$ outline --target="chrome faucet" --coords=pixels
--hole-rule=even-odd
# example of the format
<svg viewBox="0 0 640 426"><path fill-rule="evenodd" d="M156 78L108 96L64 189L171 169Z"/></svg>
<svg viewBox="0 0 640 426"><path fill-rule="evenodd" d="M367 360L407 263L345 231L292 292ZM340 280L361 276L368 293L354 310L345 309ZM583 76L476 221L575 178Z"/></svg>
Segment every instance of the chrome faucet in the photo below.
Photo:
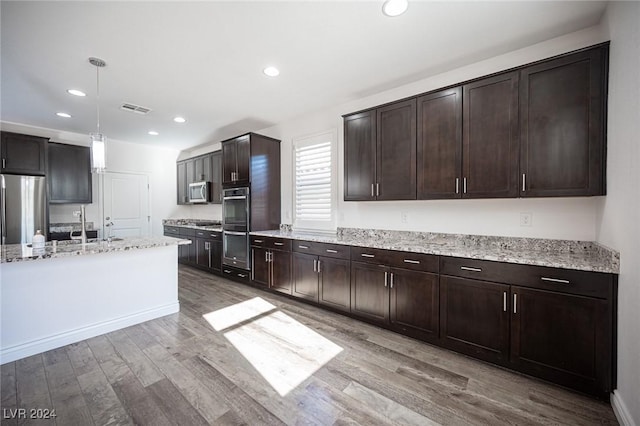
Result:
<svg viewBox="0 0 640 426"><path fill-rule="evenodd" d="M70 238L73 240L81 240L82 244L86 244L87 242L86 225L85 205L81 205L80 220L81 218L81 235L79 236L74 236L73 233L73 229L70 233Z"/></svg>

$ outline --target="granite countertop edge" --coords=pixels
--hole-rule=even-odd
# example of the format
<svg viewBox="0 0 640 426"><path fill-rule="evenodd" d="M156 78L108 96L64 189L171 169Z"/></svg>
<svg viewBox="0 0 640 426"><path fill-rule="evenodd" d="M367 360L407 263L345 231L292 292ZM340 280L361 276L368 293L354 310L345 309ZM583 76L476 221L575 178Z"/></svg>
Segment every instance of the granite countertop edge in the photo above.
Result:
<svg viewBox="0 0 640 426"><path fill-rule="evenodd" d="M154 236L152 237L132 237L110 242L104 241L90 241L85 245L75 242L59 242L54 250L54 248L51 242L47 242L44 249L34 249L25 244L19 244L5 245L1 247L0 263L4 264L70 257L75 256L99 254L169 246L191 244L191 240L185 239L161 236Z"/></svg>
<svg viewBox="0 0 640 426"><path fill-rule="evenodd" d="M501 246L501 241L513 240L509 238L495 237L492 245L471 244L465 245L463 240L464 236L452 235L448 238L444 237L439 233L439 242L430 244L428 239L420 241L396 238L391 241L387 239L375 237L355 237L333 235L313 234L288 230L252 231L250 235L302 240L326 243L427 254L529 265L595 272L619 274L619 254L614 251L594 242L572 242L561 240L535 240L545 242L547 250L517 249ZM571 242L577 247L582 247L581 251L568 252L566 246Z"/></svg>

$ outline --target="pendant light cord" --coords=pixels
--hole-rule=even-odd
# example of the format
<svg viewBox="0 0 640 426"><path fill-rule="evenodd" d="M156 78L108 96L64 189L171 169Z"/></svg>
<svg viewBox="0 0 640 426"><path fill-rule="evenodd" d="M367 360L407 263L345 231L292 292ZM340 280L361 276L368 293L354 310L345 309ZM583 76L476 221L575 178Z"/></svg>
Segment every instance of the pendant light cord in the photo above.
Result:
<svg viewBox="0 0 640 426"><path fill-rule="evenodd" d="M96 100L97 108L97 132L99 135L100 131L100 109L99 105L100 97L99 99L100 93L99 72L100 67L96 65L96 69L97 77L96 79L97 83L97 96Z"/></svg>

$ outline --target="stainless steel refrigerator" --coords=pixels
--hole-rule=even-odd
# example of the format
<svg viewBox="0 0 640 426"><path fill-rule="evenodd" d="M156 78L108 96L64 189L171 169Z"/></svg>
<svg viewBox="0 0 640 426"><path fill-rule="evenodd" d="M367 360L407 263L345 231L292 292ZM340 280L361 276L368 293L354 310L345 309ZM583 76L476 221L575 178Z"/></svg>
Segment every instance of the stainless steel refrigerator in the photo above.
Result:
<svg viewBox="0 0 640 426"><path fill-rule="evenodd" d="M1 216L0 227L2 244L12 244L31 243L33 236L37 230L41 230L43 235L47 235L48 216L47 212L46 177L2 174L0 178L1 189L0 212Z"/></svg>

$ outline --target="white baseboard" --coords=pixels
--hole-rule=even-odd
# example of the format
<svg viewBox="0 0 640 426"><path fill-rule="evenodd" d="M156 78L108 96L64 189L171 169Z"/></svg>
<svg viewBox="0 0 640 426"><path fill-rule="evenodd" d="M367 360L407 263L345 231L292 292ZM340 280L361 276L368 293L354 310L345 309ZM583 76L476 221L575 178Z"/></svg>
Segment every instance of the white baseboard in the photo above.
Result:
<svg viewBox="0 0 640 426"><path fill-rule="evenodd" d="M613 391L611 398L611 404L615 415L619 423L623 426L637 426L632 417L623 399L618 391Z"/></svg>
<svg viewBox="0 0 640 426"><path fill-rule="evenodd" d="M44 338L35 340L22 344L0 349L0 364L3 364L14 361L33 355L81 341L93 337L174 313L179 312L179 302L172 303L111 320L98 323Z"/></svg>

